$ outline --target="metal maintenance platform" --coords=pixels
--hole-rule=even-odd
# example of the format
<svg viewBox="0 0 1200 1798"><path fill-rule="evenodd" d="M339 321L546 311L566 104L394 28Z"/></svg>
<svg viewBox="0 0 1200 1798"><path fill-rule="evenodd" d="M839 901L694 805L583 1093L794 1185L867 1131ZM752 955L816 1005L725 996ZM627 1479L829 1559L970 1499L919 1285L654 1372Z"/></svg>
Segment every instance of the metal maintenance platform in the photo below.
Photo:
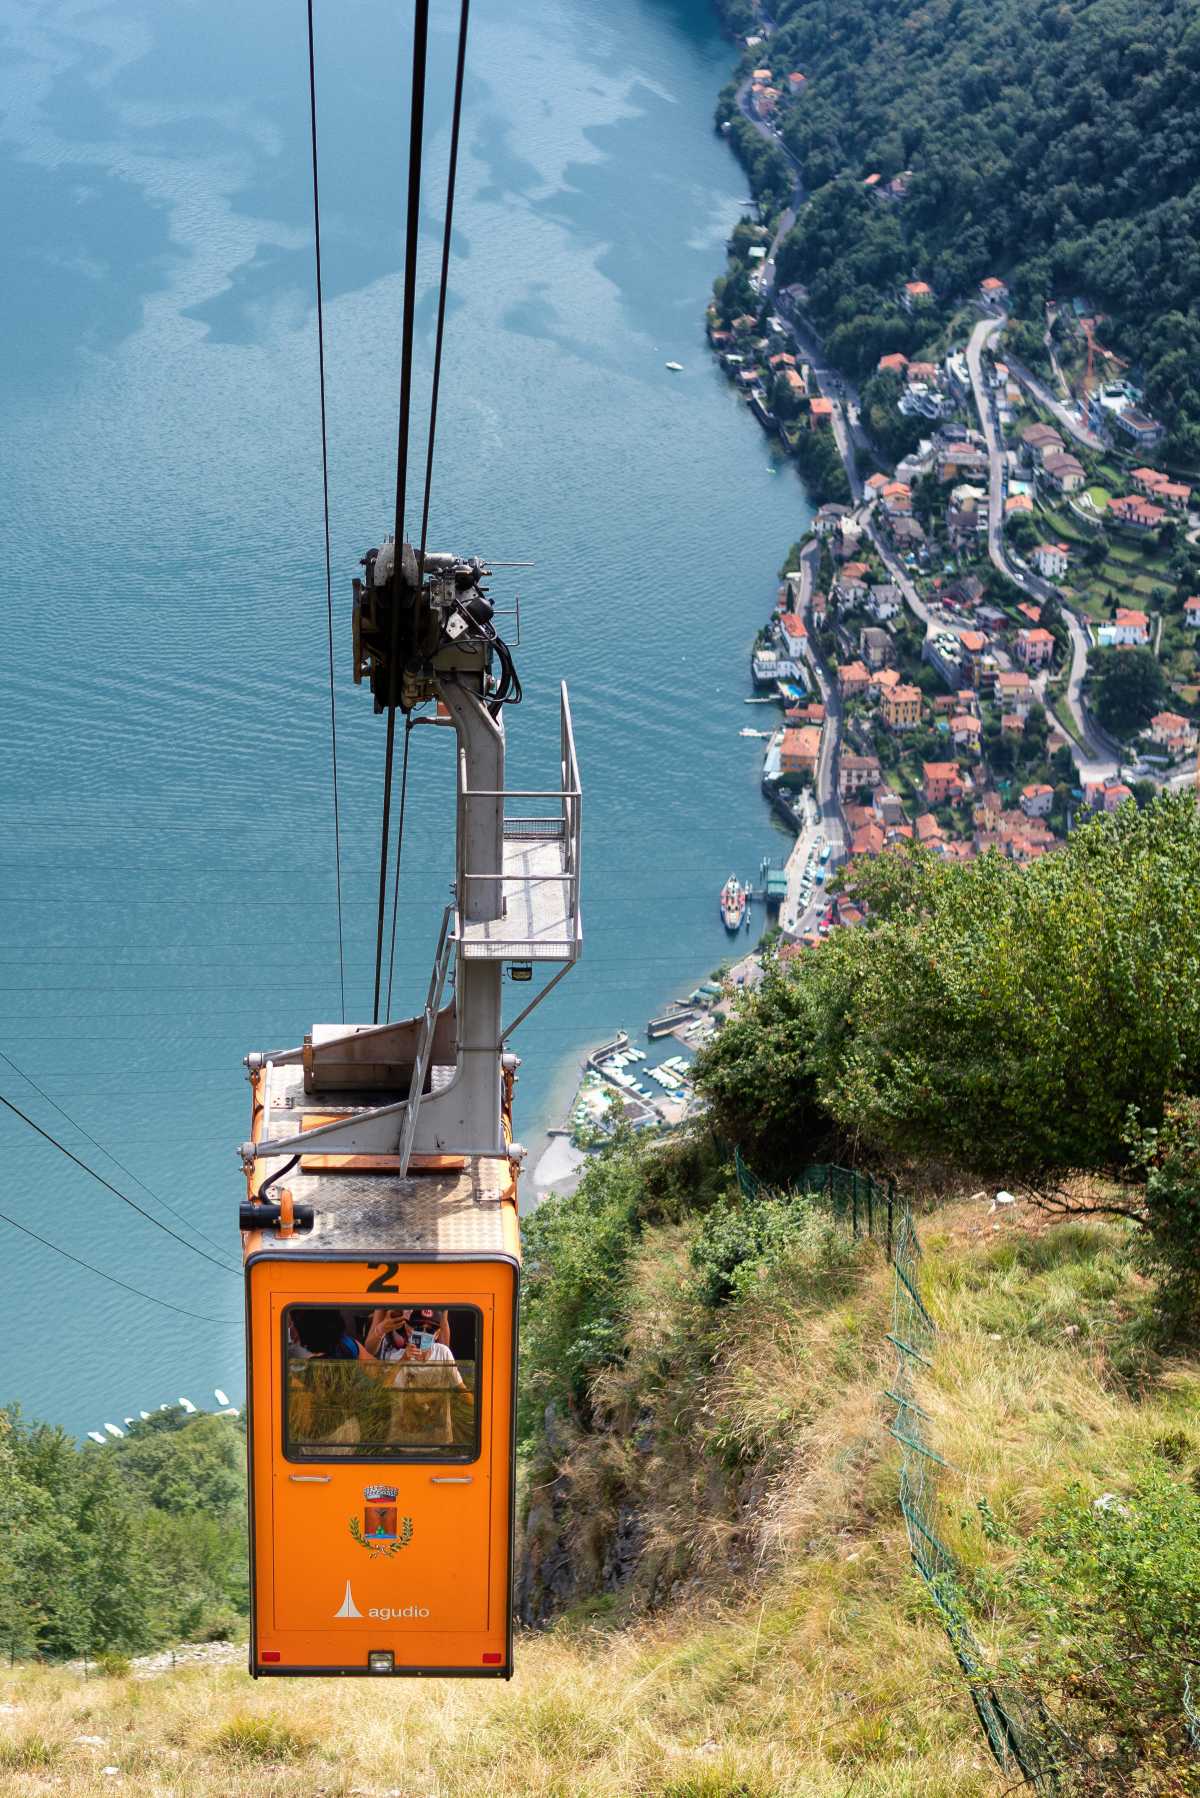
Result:
<svg viewBox="0 0 1200 1798"><path fill-rule="evenodd" d="M398 1156L318 1154L316 1145L285 1178L296 1204L313 1206L313 1228L272 1242L272 1252L307 1257L388 1252L433 1256L503 1254L507 1248L502 1212L512 1204L513 1169L505 1156L430 1157L445 1164L398 1176ZM305 1092L302 1069L294 1064L263 1068L258 1086L265 1127L258 1140L264 1145L354 1114L363 1107L406 1097L402 1092L332 1093L326 1105L320 1096Z"/></svg>

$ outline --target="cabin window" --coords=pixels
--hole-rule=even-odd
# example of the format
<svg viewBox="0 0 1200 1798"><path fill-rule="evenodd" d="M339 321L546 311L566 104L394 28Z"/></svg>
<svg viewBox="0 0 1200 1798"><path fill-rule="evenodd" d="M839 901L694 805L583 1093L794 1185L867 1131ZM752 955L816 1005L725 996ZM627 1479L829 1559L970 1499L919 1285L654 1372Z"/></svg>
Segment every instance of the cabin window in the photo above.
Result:
<svg viewBox="0 0 1200 1798"><path fill-rule="evenodd" d="M385 1309L320 1305L292 1305L283 1318L285 1455L296 1460L475 1460L479 1452L479 1372L481 1317L475 1306L437 1306L418 1299Z"/></svg>

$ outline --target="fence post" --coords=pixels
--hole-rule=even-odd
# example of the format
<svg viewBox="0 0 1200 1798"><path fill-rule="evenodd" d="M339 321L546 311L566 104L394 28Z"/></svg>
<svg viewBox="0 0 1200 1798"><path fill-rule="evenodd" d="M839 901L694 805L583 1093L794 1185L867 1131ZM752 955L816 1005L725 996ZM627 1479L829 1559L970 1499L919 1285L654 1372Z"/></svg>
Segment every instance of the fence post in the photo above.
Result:
<svg viewBox="0 0 1200 1798"><path fill-rule="evenodd" d="M851 1173L852 1219L852 1225L853 1234L856 1240L860 1234L859 1227L858 1194L859 1178L856 1171Z"/></svg>
<svg viewBox="0 0 1200 1798"><path fill-rule="evenodd" d="M894 1180L889 1180L887 1199L887 1250L889 1262L894 1262L893 1227Z"/></svg>
<svg viewBox="0 0 1200 1798"><path fill-rule="evenodd" d="M874 1194L875 1182L873 1176L867 1175L868 1230L868 1234L873 1240L875 1227L874 1218Z"/></svg>

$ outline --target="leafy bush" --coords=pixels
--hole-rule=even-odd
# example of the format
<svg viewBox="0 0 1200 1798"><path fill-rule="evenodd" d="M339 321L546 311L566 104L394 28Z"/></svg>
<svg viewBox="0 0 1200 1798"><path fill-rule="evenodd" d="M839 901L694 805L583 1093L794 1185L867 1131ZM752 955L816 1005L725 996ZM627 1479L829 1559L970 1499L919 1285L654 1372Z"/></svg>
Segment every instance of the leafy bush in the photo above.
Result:
<svg viewBox="0 0 1200 1798"><path fill-rule="evenodd" d="M613 1356L621 1337L625 1269L639 1231L640 1175L632 1145L621 1139L588 1166L574 1194L548 1196L523 1223L522 1371L519 1434L527 1440L539 1431L547 1404L587 1409L589 1375Z"/></svg>
<svg viewBox="0 0 1200 1798"><path fill-rule="evenodd" d="M991 1580L993 1599L1017 1607L1029 1624L1029 1646L1009 1670L1050 1705L1074 1747L1066 1787L1080 1793L1200 1792L1200 1769L1194 1760L1184 1708L1185 1669L1200 1683L1200 1492L1162 1466L1151 1466L1127 1495L1091 1494L1076 1487L1056 1505L1011 1566Z"/></svg>
<svg viewBox="0 0 1200 1798"><path fill-rule="evenodd" d="M964 866L947 865L922 852L884 857L854 873L856 895L870 909L867 929L837 931L819 948L770 973L698 1060L696 1078L722 1135L738 1143L758 1173L785 1182L796 1164L821 1158L835 1130L878 1151L935 1157L1010 1179L1051 1182L1067 1169L1131 1170L1126 1114L1133 1104L1147 1127L1160 1125L1169 1095L1200 1086L1200 944L1193 925L1194 895L1200 888L1200 818L1190 795L1164 796L1140 814L1131 806L1074 832L1062 851L1025 869L990 854Z"/></svg>
<svg viewBox="0 0 1200 1798"><path fill-rule="evenodd" d="M707 1305L716 1306L747 1296L769 1269L785 1265L804 1274L830 1298L840 1289L841 1279L857 1261L860 1249L847 1229L808 1197L798 1196L745 1200L709 1211L692 1243L691 1254L699 1295Z"/></svg>

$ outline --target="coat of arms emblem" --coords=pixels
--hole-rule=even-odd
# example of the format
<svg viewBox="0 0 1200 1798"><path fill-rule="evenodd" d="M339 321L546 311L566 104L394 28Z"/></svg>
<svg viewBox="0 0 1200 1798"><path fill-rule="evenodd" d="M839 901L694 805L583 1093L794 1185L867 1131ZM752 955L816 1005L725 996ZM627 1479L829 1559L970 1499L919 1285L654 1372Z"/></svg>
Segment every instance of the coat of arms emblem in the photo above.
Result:
<svg viewBox="0 0 1200 1798"><path fill-rule="evenodd" d="M398 1520L397 1502L398 1489L389 1485L371 1485L364 1488L362 1520L353 1516L349 1526L353 1539L370 1552L372 1559L383 1555L390 1558L406 1546L412 1537L413 1529L411 1516Z"/></svg>

